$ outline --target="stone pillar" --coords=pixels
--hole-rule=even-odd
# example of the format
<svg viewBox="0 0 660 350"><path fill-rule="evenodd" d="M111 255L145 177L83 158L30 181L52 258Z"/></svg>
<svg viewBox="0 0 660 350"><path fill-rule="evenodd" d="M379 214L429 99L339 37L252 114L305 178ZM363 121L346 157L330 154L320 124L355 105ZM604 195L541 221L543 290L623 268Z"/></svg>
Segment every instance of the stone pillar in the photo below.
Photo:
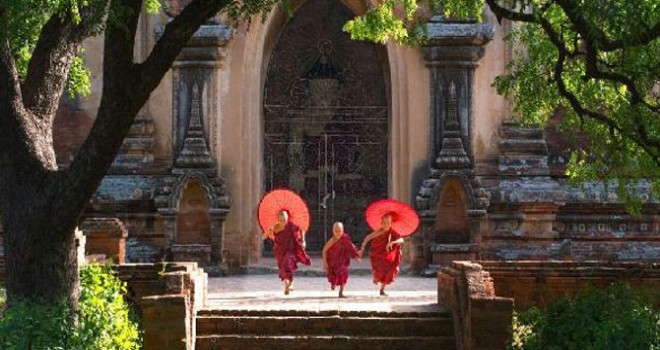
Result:
<svg viewBox="0 0 660 350"><path fill-rule="evenodd" d="M416 206L421 215L422 237L413 241L419 247L415 247L416 257L412 267L432 267L424 273L435 273L435 269L448 263L452 260L472 260L478 257L479 248L476 244L480 241L483 220L488 203L480 198L482 191L474 176L474 154L472 148L472 95L475 69L478 61L484 54L484 45L494 37L493 25L461 22L453 23L445 20L440 16L434 16L427 25L429 40L423 51L426 64L430 71L430 114L432 129L432 142L435 158L430 161L430 177L423 182L416 198ZM446 223L448 214L455 218ZM460 215L453 215L458 211L468 211Z"/></svg>
<svg viewBox="0 0 660 350"><path fill-rule="evenodd" d="M189 305L190 301L188 297L184 295L171 294L169 295L155 295L142 298L142 304L144 331L144 350L192 350L193 346L190 332L191 326L190 308Z"/></svg>
<svg viewBox="0 0 660 350"><path fill-rule="evenodd" d="M172 90L173 94L172 104L173 120L173 151L174 159L178 157L183 148L190 124L192 104L195 103L194 95L198 95L199 112L206 140L210 141L210 149L215 150L219 132L216 127L217 114L219 109L217 105L218 95L216 88L220 68L225 52L224 46L228 43L232 36L231 28L223 24L212 24L202 25L178 56L172 66L173 76Z"/></svg>
<svg viewBox="0 0 660 350"><path fill-rule="evenodd" d="M225 181L219 176L219 161L212 151L217 149L219 131L217 125L219 107L215 104L218 100L217 85L220 65L224 55L224 47L230 39L232 34L231 29L223 24L212 23L201 27L183 49L172 66L173 72L173 131L172 170L158 196L157 204L159 213L162 217L166 228L166 241L169 258L175 261L194 261L208 267L222 263L223 223L229 211L229 198L226 193ZM189 194L186 189L190 186L194 187Z"/></svg>
<svg viewBox="0 0 660 350"><path fill-rule="evenodd" d="M440 16L434 16L427 25L429 40L423 51L427 66L430 70L430 89L431 99L430 114L433 128L432 139L434 150L434 154L439 155L443 147L443 141L446 136L457 137L452 135L446 135L447 130L448 104L451 92L451 86L454 86L457 120L448 123L458 123L458 136L470 161L469 166L473 165L474 157L472 150L472 95L474 79L474 70L478 66L477 62L484 54L484 45L492 39L494 35L493 25L470 23L453 23L446 21ZM463 159L457 159L456 165L466 166Z"/></svg>

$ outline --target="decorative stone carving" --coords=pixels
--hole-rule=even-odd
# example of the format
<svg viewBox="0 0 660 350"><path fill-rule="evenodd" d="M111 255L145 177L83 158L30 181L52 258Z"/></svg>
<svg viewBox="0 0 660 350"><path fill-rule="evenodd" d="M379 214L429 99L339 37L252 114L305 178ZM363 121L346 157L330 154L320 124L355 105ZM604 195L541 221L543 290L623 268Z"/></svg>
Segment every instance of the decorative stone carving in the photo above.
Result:
<svg viewBox="0 0 660 350"><path fill-rule="evenodd" d="M431 166L429 179L424 180L416 198L416 207L420 213L422 235L417 235L413 240L415 257L412 269L417 271L430 266L428 273L434 273L438 267L449 264L452 260L477 259L483 219L489 202L489 197L474 176L474 157L472 149L472 94L475 68L484 51L483 46L494 37L493 26L473 23L450 23L436 15L427 25L429 40L423 51L431 76L430 83L433 148L436 157Z"/></svg>
<svg viewBox="0 0 660 350"><path fill-rule="evenodd" d="M214 103L216 92L212 90L218 77L217 69L223 57L223 46L231 39L231 29L221 24L201 26L178 57L173 66L174 73L173 94L173 165L170 176L166 178L154 201L168 233L165 237L171 258L175 260L192 260L204 265L222 262L223 238L223 224L229 211L229 198L226 193L225 181L219 177L217 163L211 153L208 135L218 135L218 128L205 126L215 120L217 109Z"/></svg>
<svg viewBox="0 0 660 350"><path fill-rule="evenodd" d="M500 127L500 138L498 145L500 150L499 161L499 169L502 173L521 175L548 175L548 148L543 134L543 130L538 128L529 128L521 127L511 120L505 120Z"/></svg>
<svg viewBox="0 0 660 350"><path fill-rule="evenodd" d="M191 124L189 119L195 114L199 116L201 124L207 124L203 131L205 135L215 135L210 130L215 130L213 122L218 112L216 104L217 94L215 90L215 83L219 78L219 69L222 65L225 54L225 46L232 38L232 29L224 24L209 24L201 26L181 52L173 64L172 68L173 74L173 82L172 87L173 137L174 157L178 157L184 146L184 139L188 133L187 127ZM206 137L211 141L210 146L215 149L216 137ZM192 114L193 103L198 103L196 112ZM163 32L156 32L157 37Z"/></svg>
<svg viewBox="0 0 660 350"><path fill-rule="evenodd" d="M457 109L456 92L455 86L452 80L449 87L449 95L446 108L446 116L444 128L444 135L442 139L442 145L438 156L435 161L435 165L437 169L466 169L470 167L470 161L462 141L460 131L460 125L458 121Z"/></svg>
<svg viewBox="0 0 660 350"><path fill-rule="evenodd" d="M181 173L191 169L198 169L202 171L211 172L215 172L215 161L211 156L204 135L201 118L201 111L199 91L198 85L195 84L192 90L190 118L189 120L188 133L183 143L183 148L176 158L174 164L174 173Z"/></svg>
<svg viewBox="0 0 660 350"><path fill-rule="evenodd" d="M138 115L134 121L116 156L108 173L111 174L137 174L146 173L153 171L154 163L154 149L155 145L154 130L154 123L151 117L147 115Z"/></svg>
<svg viewBox="0 0 660 350"><path fill-rule="evenodd" d="M474 79L474 69L478 66L477 62L484 54L484 45L494 38L494 27L489 24L463 23L453 23L446 21L440 16L434 16L427 25L429 39L427 45L422 49L427 66L430 70L430 92L431 100L430 113L432 117L434 154L439 154L443 143L450 91L450 86L454 84L456 105L456 115L459 124L460 136L469 158L473 162L471 135L471 108L472 94Z"/></svg>

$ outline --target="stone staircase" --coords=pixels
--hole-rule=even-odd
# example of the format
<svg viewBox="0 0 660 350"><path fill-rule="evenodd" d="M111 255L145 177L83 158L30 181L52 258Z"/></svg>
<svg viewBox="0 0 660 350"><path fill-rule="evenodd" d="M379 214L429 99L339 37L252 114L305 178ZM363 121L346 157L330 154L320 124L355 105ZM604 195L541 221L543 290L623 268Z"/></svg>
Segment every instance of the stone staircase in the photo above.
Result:
<svg viewBox="0 0 660 350"><path fill-rule="evenodd" d="M446 311L416 312L330 311L273 311L237 310L201 310L196 319L196 350L221 350L238 349L242 350L315 349L367 349L371 350L390 349L456 349L451 313Z"/></svg>

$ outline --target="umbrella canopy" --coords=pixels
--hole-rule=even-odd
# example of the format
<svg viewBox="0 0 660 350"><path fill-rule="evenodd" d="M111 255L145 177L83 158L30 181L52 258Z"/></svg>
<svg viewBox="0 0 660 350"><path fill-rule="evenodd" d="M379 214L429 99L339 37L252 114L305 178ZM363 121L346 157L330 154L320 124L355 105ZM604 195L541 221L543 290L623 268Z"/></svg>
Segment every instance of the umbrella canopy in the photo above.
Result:
<svg viewBox="0 0 660 350"><path fill-rule="evenodd" d="M393 199L381 199L370 204L367 208L365 214L366 221L371 229L376 230L381 227L381 220L383 216L390 214L392 218L392 229L403 237L411 235L414 233L419 225L419 218L415 210L407 204Z"/></svg>
<svg viewBox="0 0 660 350"><path fill-rule="evenodd" d="M290 221L299 226L302 231L307 231L310 223L310 216L308 208L304 201L299 195L292 191L285 189L277 189L271 191L265 195L260 202L258 208L258 220L261 227L264 232L277 223L277 215L282 211L287 211Z"/></svg>

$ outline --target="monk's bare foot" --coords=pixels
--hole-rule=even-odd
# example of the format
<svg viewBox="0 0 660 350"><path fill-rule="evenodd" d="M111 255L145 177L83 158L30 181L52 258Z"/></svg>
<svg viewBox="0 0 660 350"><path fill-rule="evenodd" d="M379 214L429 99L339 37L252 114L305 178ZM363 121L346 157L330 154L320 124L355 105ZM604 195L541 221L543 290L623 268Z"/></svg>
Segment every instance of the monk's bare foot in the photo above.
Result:
<svg viewBox="0 0 660 350"><path fill-rule="evenodd" d="M387 295L384 290L385 289L381 289L380 292L380 296L387 296Z"/></svg>
<svg viewBox="0 0 660 350"><path fill-rule="evenodd" d="M284 280L285 288L284 293L285 295L289 295L291 288L291 282L288 280Z"/></svg>
<svg viewBox="0 0 660 350"><path fill-rule="evenodd" d="M334 291L335 289L335 285L333 284L331 284L331 290Z"/></svg>
<svg viewBox="0 0 660 350"><path fill-rule="evenodd" d="M294 283L292 280L289 285L289 291L293 291L294 289Z"/></svg>
<svg viewBox="0 0 660 350"><path fill-rule="evenodd" d="M346 298L346 297L343 293L339 293L338 298Z"/></svg>

